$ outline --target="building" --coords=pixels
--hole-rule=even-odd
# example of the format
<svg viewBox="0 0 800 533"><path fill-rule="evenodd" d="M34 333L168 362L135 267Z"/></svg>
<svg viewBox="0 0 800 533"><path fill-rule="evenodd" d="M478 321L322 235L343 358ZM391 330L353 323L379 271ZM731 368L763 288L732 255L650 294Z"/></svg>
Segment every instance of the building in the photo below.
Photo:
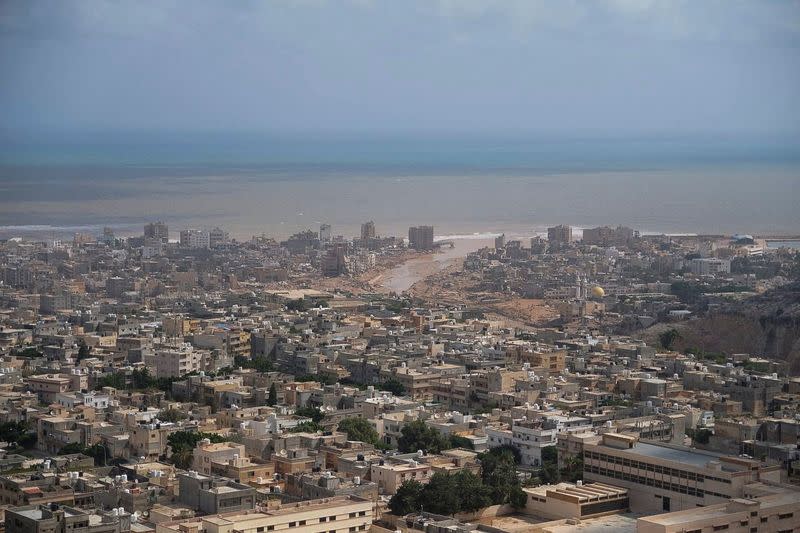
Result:
<svg viewBox="0 0 800 533"><path fill-rule="evenodd" d="M202 475L190 470L190 472L178 474L179 486L179 501L189 507L207 514L234 512L240 512L255 509L255 488L224 478L213 477Z"/></svg>
<svg viewBox="0 0 800 533"><path fill-rule="evenodd" d="M218 227L216 227L209 232L209 244L211 248L215 248L224 245L228 243L230 239L229 233L226 231Z"/></svg>
<svg viewBox="0 0 800 533"><path fill-rule="evenodd" d="M168 242L169 234L168 225L160 221L146 224L144 227L144 235L145 239L150 239L159 240L164 243Z"/></svg>
<svg viewBox="0 0 800 533"><path fill-rule="evenodd" d="M730 260L725 259L703 258L693 258L690 267L693 275L702 276L714 276L720 274L730 274L731 264Z"/></svg>
<svg viewBox="0 0 800 533"><path fill-rule="evenodd" d="M188 344L181 344L183 345L159 349L154 356L154 365L155 373L157 378L171 377L180 377L188 373L197 372L205 369L205 356L204 352L198 350L194 350L192 346Z"/></svg>
<svg viewBox="0 0 800 533"><path fill-rule="evenodd" d="M725 502L730 499L743 497L746 485L758 481L780 481L780 466L766 466L756 460L740 457L725 456L684 447L657 443L640 442L636 437L606 432L598 444L584 443L584 480L628 488L630 496L630 505L633 512L650 513L683 510Z"/></svg>
<svg viewBox="0 0 800 533"><path fill-rule="evenodd" d="M273 509L254 512L231 513L173 522L162 522L157 525L156 533L197 533L201 530L205 533L264 533L289 530L298 533L317 533L323 531L327 533L350 533L369 530L375 517L375 507L372 501L356 496L336 496L334 497L281 505Z"/></svg>
<svg viewBox="0 0 800 533"><path fill-rule="evenodd" d="M536 487L523 489L527 496L525 512L532 515L553 519L583 519L598 515L616 512L626 512L629 506L628 490L600 483L584 484L579 480L577 484L567 483L560 483L556 485L544 485Z"/></svg>
<svg viewBox="0 0 800 533"><path fill-rule="evenodd" d="M373 463L370 468L370 479L378 485L378 489L384 494L391 495L395 494L402 483L411 480L415 480L421 483L427 483L434 472L431 465L412 459L397 461L387 461L382 459L377 464Z"/></svg>
<svg viewBox="0 0 800 533"><path fill-rule="evenodd" d="M203 439L197 445L193 453L193 468L203 474L208 475L212 474L212 464L215 463L227 464L229 460L237 461L241 458L246 457L245 445L232 442L211 443L209 439Z"/></svg>
<svg viewBox="0 0 800 533"><path fill-rule="evenodd" d="M33 505L6 509L5 514L5 531L9 533L120 533L130 531L131 527L131 516L123 510L115 509L111 512L102 514L91 514L76 508L54 504L49 506L43 505Z"/></svg>
<svg viewBox="0 0 800 533"><path fill-rule="evenodd" d="M332 238L332 229L330 224L324 223L320 225L319 234L319 241L324 242L322 243L330 242Z"/></svg>
<svg viewBox="0 0 800 533"><path fill-rule="evenodd" d="M800 492L784 492L753 498L737 498L725 503L639 518L637 524L637 533L711 533L721 531L728 533L777 532L790 532L800 530Z"/></svg>
<svg viewBox="0 0 800 533"><path fill-rule="evenodd" d="M211 245L210 233L208 231L196 229L187 229L180 232L180 244L185 247L197 249L208 249Z"/></svg>
<svg viewBox="0 0 800 533"><path fill-rule="evenodd" d="M557 429L543 429L539 427L535 427L530 423L515 421L509 430L487 427L485 431L488 438L488 447L492 448L505 445L511 445L519 449L521 453L521 465L531 467L537 467L542 465L542 448L557 446Z"/></svg>
<svg viewBox="0 0 800 533"><path fill-rule="evenodd" d="M615 246L626 245L635 238L637 234L633 229L621 226L614 228L606 226L584 229L582 240L583 244L597 245L602 246Z"/></svg>
<svg viewBox="0 0 800 533"><path fill-rule="evenodd" d="M369 221L361 224L361 239L362 243L368 243L372 239L376 238L376 232L375 225L373 221Z"/></svg>
<svg viewBox="0 0 800 533"><path fill-rule="evenodd" d="M433 249L434 235L434 228L431 226L418 226L416 227L410 227L408 232L409 246L411 248L418 251L428 251Z"/></svg>
<svg viewBox="0 0 800 533"><path fill-rule="evenodd" d="M568 244L572 241L573 235L572 226L562 225L547 228L548 240L549 244L558 246Z"/></svg>

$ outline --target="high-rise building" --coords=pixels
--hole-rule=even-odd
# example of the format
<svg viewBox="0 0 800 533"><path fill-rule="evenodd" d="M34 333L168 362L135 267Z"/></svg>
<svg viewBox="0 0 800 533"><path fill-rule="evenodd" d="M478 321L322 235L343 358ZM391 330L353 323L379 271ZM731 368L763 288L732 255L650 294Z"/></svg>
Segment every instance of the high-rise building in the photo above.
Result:
<svg viewBox="0 0 800 533"><path fill-rule="evenodd" d="M433 250L434 234L434 228L431 226L418 226L409 228L409 247L419 251Z"/></svg>
<svg viewBox="0 0 800 533"><path fill-rule="evenodd" d="M505 234L498 235L495 239L494 243L495 249L501 249L505 247Z"/></svg>
<svg viewBox="0 0 800 533"><path fill-rule="evenodd" d="M366 243L371 239L375 239L376 235L375 225L373 221L369 221L361 224L361 241Z"/></svg>
<svg viewBox="0 0 800 533"><path fill-rule="evenodd" d="M320 225L319 234L319 240L324 243L325 242L329 242L332 238L332 229L330 224L324 223Z"/></svg>
<svg viewBox="0 0 800 533"><path fill-rule="evenodd" d="M227 244L230 239L228 232L216 226L209 234L209 242L211 249L222 245Z"/></svg>
<svg viewBox="0 0 800 533"><path fill-rule="evenodd" d="M180 231L180 245L191 248L210 248L210 233L207 231L195 229L189 229Z"/></svg>
<svg viewBox="0 0 800 533"><path fill-rule="evenodd" d="M548 236L548 240L551 245L561 245L570 243L572 240L572 230L571 226L565 225L558 225L547 229Z"/></svg>
<svg viewBox="0 0 800 533"><path fill-rule="evenodd" d="M621 226L614 228L607 226L588 228L583 231L582 243L586 244L590 244L606 246L615 245L625 245L635 238L638 234L633 229Z"/></svg>
<svg viewBox="0 0 800 533"><path fill-rule="evenodd" d="M149 223L144 226L144 237L147 238L158 239L165 243L168 242L169 232L167 224L160 221L156 222Z"/></svg>

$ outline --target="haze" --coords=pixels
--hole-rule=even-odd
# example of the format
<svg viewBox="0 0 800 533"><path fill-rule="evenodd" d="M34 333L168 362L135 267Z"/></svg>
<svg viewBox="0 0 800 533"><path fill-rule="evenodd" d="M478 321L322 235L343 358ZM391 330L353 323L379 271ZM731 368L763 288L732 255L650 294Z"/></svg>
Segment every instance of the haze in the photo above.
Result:
<svg viewBox="0 0 800 533"><path fill-rule="evenodd" d="M146 130L201 131L515 131L632 133L639 132L711 132L796 135L800 130L798 117L800 14L799 2L505 1L204 2L48 2L24 0L0 3L0 123L6 134L39 136L43 131Z"/></svg>

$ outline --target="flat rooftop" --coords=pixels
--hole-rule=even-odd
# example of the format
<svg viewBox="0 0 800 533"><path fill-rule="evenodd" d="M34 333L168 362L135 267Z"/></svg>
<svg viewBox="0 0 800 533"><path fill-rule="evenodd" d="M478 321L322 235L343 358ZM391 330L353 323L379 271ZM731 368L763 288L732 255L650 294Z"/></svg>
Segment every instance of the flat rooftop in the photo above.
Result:
<svg viewBox="0 0 800 533"><path fill-rule="evenodd" d="M709 452L702 452L686 449L679 449L651 444L642 442L637 442L633 448L622 450L626 452L638 455L687 464L697 467L705 467L709 461L718 460L722 455Z"/></svg>

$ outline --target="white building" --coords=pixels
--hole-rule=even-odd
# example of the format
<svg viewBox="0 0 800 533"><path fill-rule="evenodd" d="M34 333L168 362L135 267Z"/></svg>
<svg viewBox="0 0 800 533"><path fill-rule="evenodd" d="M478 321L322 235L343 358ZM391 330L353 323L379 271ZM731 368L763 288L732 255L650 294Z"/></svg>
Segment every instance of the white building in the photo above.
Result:
<svg viewBox="0 0 800 533"><path fill-rule="evenodd" d="M511 445L519 449L521 453L521 465L537 467L542 465L542 449L551 446L557 446L557 430L528 427L516 421L510 430L495 428L487 428L486 432L488 439L488 447L492 448L505 445Z"/></svg>
<svg viewBox="0 0 800 533"><path fill-rule="evenodd" d="M210 233L204 230L192 229L189 229L180 231L180 245L191 248L210 248Z"/></svg>
<svg viewBox="0 0 800 533"><path fill-rule="evenodd" d="M723 274L730 274L731 265L730 260L723 259L703 258L694 258L691 263L691 270L692 274L700 276Z"/></svg>
<svg viewBox="0 0 800 533"><path fill-rule="evenodd" d="M205 369L205 356L206 352L194 350L190 344L184 344L178 347L170 347L161 349L156 352L154 358L155 373L157 378L168 377L179 377L192 372L198 372Z"/></svg>

